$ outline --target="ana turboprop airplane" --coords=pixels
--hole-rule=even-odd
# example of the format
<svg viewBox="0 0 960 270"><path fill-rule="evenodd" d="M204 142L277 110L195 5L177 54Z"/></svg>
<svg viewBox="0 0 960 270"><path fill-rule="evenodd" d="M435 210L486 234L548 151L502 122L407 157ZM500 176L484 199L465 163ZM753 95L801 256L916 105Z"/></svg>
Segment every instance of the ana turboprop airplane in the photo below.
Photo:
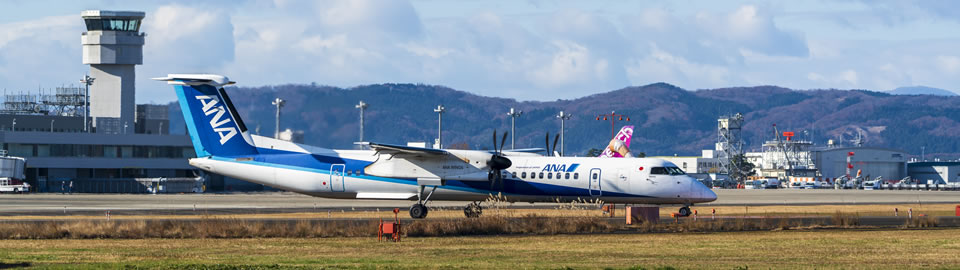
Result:
<svg viewBox="0 0 960 270"><path fill-rule="evenodd" d="M679 213L689 215L689 205L716 200L716 194L668 161L650 158L629 158L607 159L587 157L564 157L542 156L523 152L435 149L376 143L364 143L372 150L334 150L293 143L250 134L222 86L235 83L223 76L203 74L171 74L155 80L165 81L174 86L197 157L189 159L189 164L205 171L294 192L326 198L357 199L416 200L409 212L412 218L425 218L428 212L427 204L431 199L473 202L464 207L465 216L476 217L482 213L481 202L491 196L514 202L562 202L595 200L610 203L659 204L682 204Z"/></svg>

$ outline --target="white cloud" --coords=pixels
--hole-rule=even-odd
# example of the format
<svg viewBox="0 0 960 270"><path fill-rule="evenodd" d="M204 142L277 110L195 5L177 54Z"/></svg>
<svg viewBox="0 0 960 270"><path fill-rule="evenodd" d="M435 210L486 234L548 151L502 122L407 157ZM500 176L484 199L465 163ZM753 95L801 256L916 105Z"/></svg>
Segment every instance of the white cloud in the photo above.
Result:
<svg viewBox="0 0 960 270"><path fill-rule="evenodd" d="M960 71L960 57L944 55L936 56L936 62L944 73L952 74Z"/></svg>

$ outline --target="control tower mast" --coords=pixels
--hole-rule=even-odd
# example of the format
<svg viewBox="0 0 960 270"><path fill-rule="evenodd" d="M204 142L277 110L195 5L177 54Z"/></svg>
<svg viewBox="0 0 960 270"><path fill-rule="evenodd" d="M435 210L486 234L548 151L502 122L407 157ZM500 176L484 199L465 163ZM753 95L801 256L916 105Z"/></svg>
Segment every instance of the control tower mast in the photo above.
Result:
<svg viewBox="0 0 960 270"><path fill-rule="evenodd" d="M134 126L135 108L135 65L142 64L142 50L145 34L139 32L142 20L145 16L145 12L123 11L85 10L81 14L86 26L86 30L81 37L83 51L82 56L83 64L90 64L90 76L96 79L90 88L90 115L99 133L121 133L124 126Z"/></svg>

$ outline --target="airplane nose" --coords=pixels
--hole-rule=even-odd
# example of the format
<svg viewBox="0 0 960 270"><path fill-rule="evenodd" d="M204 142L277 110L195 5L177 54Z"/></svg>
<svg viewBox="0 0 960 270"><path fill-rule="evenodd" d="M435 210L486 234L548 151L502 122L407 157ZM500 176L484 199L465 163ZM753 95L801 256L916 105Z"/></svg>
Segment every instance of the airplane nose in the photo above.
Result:
<svg viewBox="0 0 960 270"><path fill-rule="evenodd" d="M717 196L715 192L709 188L704 185L701 185L701 200L704 202L711 202L716 200Z"/></svg>

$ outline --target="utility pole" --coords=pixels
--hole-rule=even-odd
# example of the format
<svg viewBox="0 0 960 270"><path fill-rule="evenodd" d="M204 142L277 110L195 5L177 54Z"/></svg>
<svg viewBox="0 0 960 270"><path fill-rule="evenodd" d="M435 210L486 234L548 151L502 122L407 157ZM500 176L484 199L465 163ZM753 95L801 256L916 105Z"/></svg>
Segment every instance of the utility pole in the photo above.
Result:
<svg viewBox="0 0 960 270"><path fill-rule="evenodd" d="M608 120L608 116L611 123L611 138L614 138L616 136L615 123L616 120L623 121L625 117L627 121L631 121L630 120L629 116L621 114L616 114L614 110L609 114L604 114L598 115L596 119L599 121L601 118L601 116L604 121Z"/></svg>
<svg viewBox="0 0 960 270"><path fill-rule="evenodd" d="M354 107L359 109L360 113L360 119L359 142L363 142L364 140L364 114L365 110L368 106L368 104L364 103L362 100Z"/></svg>
<svg viewBox="0 0 960 270"><path fill-rule="evenodd" d="M444 108L442 104L435 109L434 108L434 112L438 113L438 133L436 149L442 149L442 115L445 111L445 106Z"/></svg>
<svg viewBox="0 0 960 270"><path fill-rule="evenodd" d="M79 80L81 84L85 85L85 89L83 105L83 118L84 122L83 129L84 132L90 132L88 127L89 123L88 117L89 105L89 89L90 85L92 85L95 78L88 76L90 75L85 75L83 79Z"/></svg>
<svg viewBox="0 0 960 270"><path fill-rule="evenodd" d="M560 141L561 150L560 152L560 156L564 156L565 151L564 144L564 135L565 129L564 124L565 120L569 120L572 116L571 114L567 114L563 111L560 111L558 115L555 116L561 120Z"/></svg>
<svg viewBox="0 0 960 270"><path fill-rule="evenodd" d="M273 102L272 100L272 105L276 105L276 109L275 130L275 134L274 138L279 140L280 126L280 117L281 109L285 103L285 100L281 99L278 96Z"/></svg>
<svg viewBox="0 0 960 270"><path fill-rule="evenodd" d="M514 108L510 108L510 111L506 114L511 117L511 149L515 149L515 122L516 118L522 115L524 111L518 111L520 110L515 111Z"/></svg>

